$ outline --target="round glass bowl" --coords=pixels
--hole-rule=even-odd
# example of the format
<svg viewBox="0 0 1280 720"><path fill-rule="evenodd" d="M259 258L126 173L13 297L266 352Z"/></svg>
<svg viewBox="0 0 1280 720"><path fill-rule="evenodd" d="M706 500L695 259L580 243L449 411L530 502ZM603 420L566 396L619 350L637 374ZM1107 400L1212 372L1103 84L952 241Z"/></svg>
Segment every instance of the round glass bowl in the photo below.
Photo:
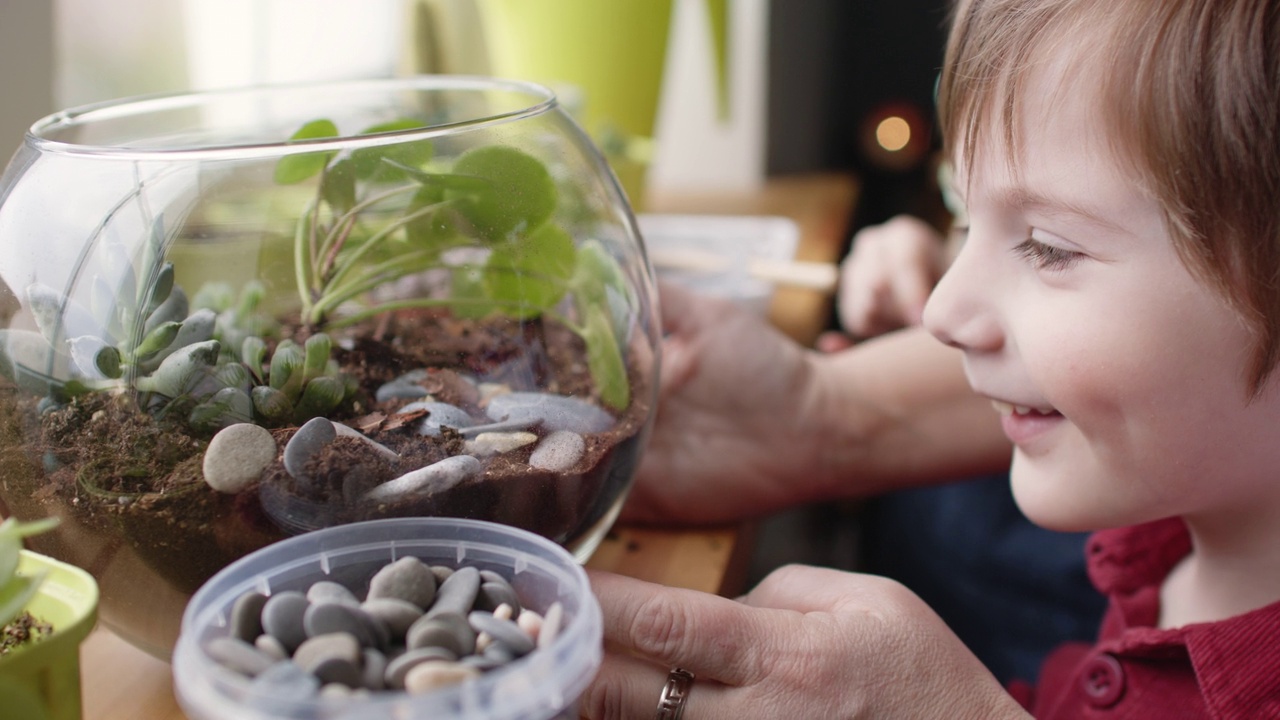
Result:
<svg viewBox="0 0 1280 720"><path fill-rule="evenodd" d="M630 207L598 151L543 87L484 78L427 77L270 87L143 98L68 110L35 123L0 180L0 508L20 518L63 517L57 530L35 540L37 550L90 570L101 585L101 620L134 644L164 658L172 651L183 606L195 589L226 564L273 541L330 526L384 517L439 516L492 521L532 531L585 559L603 537L623 502L653 418L659 341L653 280Z"/></svg>
<svg viewBox="0 0 1280 720"><path fill-rule="evenodd" d="M578 717L578 699L602 661L602 614L584 572L567 551L537 535L494 523L443 518L401 518L355 523L295 537L255 552L223 569L194 595L183 617L182 632L173 655L175 692L185 712L194 720L324 720L330 718L390 718L415 717L488 720L571 720ZM305 592L318 580L337 582L363 598L373 575L386 565L411 556L428 565L494 571L508 579L524 607L545 616L554 603L561 607L563 620L555 640L518 659L462 683L420 695L388 690L357 697L285 699L222 665L204 651L214 639L231 636L230 623L236 601L247 593L275 594L287 591Z"/></svg>

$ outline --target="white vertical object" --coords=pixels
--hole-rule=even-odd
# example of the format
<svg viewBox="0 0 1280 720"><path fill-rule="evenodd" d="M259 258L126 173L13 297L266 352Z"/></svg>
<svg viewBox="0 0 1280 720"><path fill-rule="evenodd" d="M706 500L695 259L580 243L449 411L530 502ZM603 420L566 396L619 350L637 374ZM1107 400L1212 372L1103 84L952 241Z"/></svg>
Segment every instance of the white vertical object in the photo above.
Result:
<svg viewBox="0 0 1280 720"><path fill-rule="evenodd" d="M729 0L729 118L725 122L716 116L716 74L706 11L702 0L676 0L662 95L655 134L658 140L648 180L650 190L667 191L743 190L758 187L764 180L768 0Z"/></svg>

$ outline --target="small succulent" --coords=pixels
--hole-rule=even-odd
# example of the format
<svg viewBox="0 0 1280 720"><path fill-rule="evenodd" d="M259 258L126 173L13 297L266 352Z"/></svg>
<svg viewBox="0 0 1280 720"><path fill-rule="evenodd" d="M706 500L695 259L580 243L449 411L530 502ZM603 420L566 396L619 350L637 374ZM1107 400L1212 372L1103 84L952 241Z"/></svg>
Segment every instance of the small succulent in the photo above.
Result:
<svg viewBox="0 0 1280 720"><path fill-rule="evenodd" d="M16 573L23 537L44 532L56 525L58 520L52 518L31 522L21 522L12 517L0 522L0 627L5 626L18 615L35 594L44 574L30 576L20 575Z"/></svg>

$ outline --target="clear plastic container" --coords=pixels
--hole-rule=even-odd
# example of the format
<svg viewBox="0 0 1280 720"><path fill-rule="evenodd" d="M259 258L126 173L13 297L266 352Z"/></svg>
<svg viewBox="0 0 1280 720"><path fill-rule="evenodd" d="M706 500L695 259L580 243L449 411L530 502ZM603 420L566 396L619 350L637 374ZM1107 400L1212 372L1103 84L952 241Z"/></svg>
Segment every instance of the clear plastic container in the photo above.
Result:
<svg viewBox="0 0 1280 720"><path fill-rule="evenodd" d="M301 535L261 549L225 567L196 592L184 613L181 632L173 657L175 691L182 708L192 720L360 719L395 718L541 720L578 718L578 699L603 659L601 613L584 571L565 549L533 533L493 523L449 518L406 518L359 522ZM564 624L554 643L471 681L426 694L384 691L365 697L288 702L250 692L249 682L208 657L202 649L211 638L227 634L230 610L237 597L254 590L268 594L292 589L304 591L314 582L326 579L343 583L360 595L367 589L369 578L384 565L405 556L415 556L430 564L497 570L508 577L526 607L541 613L557 600L564 608Z"/></svg>

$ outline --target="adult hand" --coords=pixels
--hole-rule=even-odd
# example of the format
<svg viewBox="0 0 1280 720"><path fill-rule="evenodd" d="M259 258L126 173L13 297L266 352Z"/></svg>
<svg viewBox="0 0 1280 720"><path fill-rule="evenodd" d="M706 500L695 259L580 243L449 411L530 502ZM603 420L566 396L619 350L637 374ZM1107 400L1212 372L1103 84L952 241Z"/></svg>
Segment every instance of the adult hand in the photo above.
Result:
<svg viewBox="0 0 1280 720"><path fill-rule="evenodd" d="M837 309L843 328L856 337L869 337L902 327L920 324L924 306L933 287L946 269L947 261L946 243L940 233L923 220L907 215L899 215L882 224L870 226L859 231L853 239L851 252L841 264Z"/></svg>
<svg viewBox="0 0 1280 720"><path fill-rule="evenodd" d="M743 518L802 501L813 494L792 483L807 462L819 455L819 434L807 430L807 423L818 419L813 409L811 354L751 312L723 300L697 295L668 283L659 289L664 336L657 418L623 517L633 521L665 523L711 523Z"/></svg>
<svg viewBox="0 0 1280 720"><path fill-rule="evenodd" d="M592 720L653 717L669 669L679 666L695 674L683 712L688 720L738 720L742 718L942 718L985 720L1029 717L935 614L913 594L889 579L810 567L788 566L774 572L739 601L687 590L669 588L607 573L590 572L592 586L602 605L607 653L601 668L583 696L580 712Z"/></svg>

